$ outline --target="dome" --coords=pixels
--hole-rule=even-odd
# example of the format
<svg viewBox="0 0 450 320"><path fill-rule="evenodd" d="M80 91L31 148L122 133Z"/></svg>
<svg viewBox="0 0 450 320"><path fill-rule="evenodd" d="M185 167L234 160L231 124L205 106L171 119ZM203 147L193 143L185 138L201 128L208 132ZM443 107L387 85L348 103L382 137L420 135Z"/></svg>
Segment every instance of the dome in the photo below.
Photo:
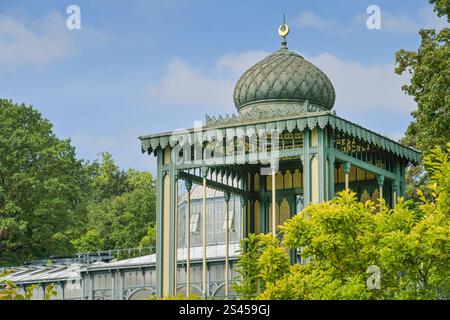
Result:
<svg viewBox="0 0 450 320"><path fill-rule="evenodd" d="M305 111L325 111L332 109L335 99L335 92L332 83L328 78L321 70L298 54L287 49L284 45L282 48L268 56L250 68L241 76L236 85L234 91L234 103L240 114L246 114L256 107L260 109L265 107L271 109L277 108L288 109L298 112L304 111L303 106L306 104L312 107Z"/></svg>

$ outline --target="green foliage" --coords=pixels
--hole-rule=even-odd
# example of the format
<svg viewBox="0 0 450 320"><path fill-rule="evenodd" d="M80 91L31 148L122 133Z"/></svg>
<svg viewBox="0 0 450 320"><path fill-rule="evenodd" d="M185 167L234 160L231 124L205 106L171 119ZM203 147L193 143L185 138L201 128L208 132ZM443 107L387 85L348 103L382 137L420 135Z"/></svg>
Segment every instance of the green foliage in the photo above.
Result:
<svg viewBox="0 0 450 320"><path fill-rule="evenodd" d="M9 265L33 258L40 258L54 254L66 254L73 250L70 240L71 229L76 227L83 218L84 211L80 206L85 185L83 163L76 158L74 148L70 145L70 141L58 139L52 131L52 125L30 106L14 104L10 101L0 99L0 265Z"/></svg>
<svg viewBox="0 0 450 320"><path fill-rule="evenodd" d="M278 239L273 239L272 233L265 236L269 238L265 242L265 248L259 257L257 263L260 273L262 280L266 283L272 283L284 276L290 264L289 258L286 253L286 248L281 247Z"/></svg>
<svg viewBox="0 0 450 320"><path fill-rule="evenodd" d="M0 281L0 300L30 300L33 295L33 291L39 286L36 284L27 286L24 293L20 293L20 289L17 285L10 281L6 280ZM50 284L45 286L45 290L44 299L49 301L52 297L58 295L52 284ZM0 274L0 278L5 276L10 272L5 272Z"/></svg>
<svg viewBox="0 0 450 320"><path fill-rule="evenodd" d="M100 163L96 161L90 165L90 168L93 173L93 178L91 182L92 189L92 193L90 196L90 200L94 202L100 202L105 199L109 199L113 197L118 196L130 190L130 185L127 178L126 172L120 169L116 164L110 153L106 152L103 152L99 154L100 156Z"/></svg>
<svg viewBox="0 0 450 320"><path fill-rule="evenodd" d="M234 283L232 289L235 290L239 297L243 299L250 299L255 297L259 287L259 271L258 260L264 247L261 244L263 239L263 235L249 234L248 238L241 239L241 247L245 247L246 249L245 253L240 255L236 268L237 273L240 275Z"/></svg>
<svg viewBox="0 0 450 320"><path fill-rule="evenodd" d="M251 235L245 241L248 250L239 258L238 266L243 278L236 284L234 289L242 298L283 299L450 299L450 212L450 164L449 160L450 144L447 144L447 152L437 148L424 157L423 164L429 174L430 182L425 188L417 191L421 201L418 205L412 205L401 198L395 209L389 209L382 200L378 205L372 202L360 203L354 192L344 191L331 201L318 204L312 204L281 226L283 240L273 239L271 235ZM368 266L378 266L381 271L381 283L378 289L368 288L367 283L371 274ZM293 265L288 265L289 254L286 248L299 249L301 257L308 263Z"/></svg>
<svg viewBox="0 0 450 320"><path fill-rule="evenodd" d="M87 204L87 221L86 228L87 232L72 242L79 252L90 247L90 251L127 248L134 248L140 246L144 236L147 246L154 246L156 236L149 238L149 228L154 227L156 206L155 183L150 173L137 171L132 169L122 172L115 164L110 155L104 152L102 162L98 167L100 175L94 177L92 184L96 190L100 189ZM86 240L90 240L90 246L84 246Z"/></svg>
<svg viewBox="0 0 450 320"><path fill-rule="evenodd" d="M447 22L450 22L450 1L448 0L430 0L430 3L434 5L434 10L440 18L441 17L446 15L447 17Z"/></svg>
<svg viewBox="0 0 450 320"><path fill-rule="evenodd" d="M77 250L79 252L93 252L99 250L99 248L104 248L104 241L97 230L88 230L87 232L83 234L78 238L74 240L72 240L72 242L74 246Z"/></svg>
<svg viewBox="0 0 450 320"><path fill-rule="evenodd" d="M140 243L140 247L142 248L151 247L155 247L156 243L156 224L154 224L147 228L147 234L141 239Z"/></svg>
<svg viewBox="0 0 450 320"><path fill-rule="evenodd" d="M133 247L138 247L145 236L147 245L155 244L147 229L155 224L155 183L150 173L130 169L125 171L118 168L109 152L100 153L100 161L86 162L77 159L74 148L68 140L58 139L52 131L52 124L31 106L15 104L8 100L0 100L0 265L4 266L21 264L32 259L40 259L53 255L64 255L81 252Z"/></svg>
<svg viewBox="0 0 450 320"><path fill-rule="evenodd" d="M412 114L414 121L409 125L403 142L422 150L429 151L435 146L445 147L450 140L450 47L449 43L450 35L450 28L444 28L438 33L431 29L423 29L419 31L421 38L421 43L417 52L402 49L396 53L396 61L397 65L395 72L399 74L406 72L411 73L411 83L403 87L404 92L414 97L417 104L417 109ZM431 0L435 10L440 17L446 15L448 21L450 0Z"/></svg>

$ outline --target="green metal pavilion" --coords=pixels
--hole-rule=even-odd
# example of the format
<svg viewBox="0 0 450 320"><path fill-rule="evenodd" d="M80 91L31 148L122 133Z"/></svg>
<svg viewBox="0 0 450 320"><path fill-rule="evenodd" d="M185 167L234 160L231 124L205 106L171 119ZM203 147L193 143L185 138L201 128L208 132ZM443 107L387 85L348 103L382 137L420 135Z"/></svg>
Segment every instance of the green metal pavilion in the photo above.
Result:
<svg viewBox="0 0 450 320"><path fill-rule="evenodd" d="M249 233L277 233L277 226L309 204L330 200L338 191L348 188L356 192L360 200L384 198L389 206L394 207L398 197L405 194L405 169L410 163L417 164L421 158L419 152L338 116L331 110L335 101L335 93L332 83L321 70L298 54L288 49L285 41L290 28L283 22L278 31L282 39L282 47L246 71L237 82L233 96L238 115L213 117L207 115L204 125L185 130L140 136L142 151L157 157L157 266L156 289L158 295L175 294L177 289L176 269L177 265L178 210L177 203L179 181L184 180L188 199L193 182L207 188L222 190L225 194L224 201L228 204L230 194L240 197L242 226L240 231L243 238ZM203 295L207 297L206 282L206 199L205 195L201 222L203 239ZM188 204L186 235L189 254L190 214ZM186 272L187 290L189 295L190 269L188 253ZM226 292L228 292L228 271L226 275ZM225 240L228 246L228 236Z"/></svg>

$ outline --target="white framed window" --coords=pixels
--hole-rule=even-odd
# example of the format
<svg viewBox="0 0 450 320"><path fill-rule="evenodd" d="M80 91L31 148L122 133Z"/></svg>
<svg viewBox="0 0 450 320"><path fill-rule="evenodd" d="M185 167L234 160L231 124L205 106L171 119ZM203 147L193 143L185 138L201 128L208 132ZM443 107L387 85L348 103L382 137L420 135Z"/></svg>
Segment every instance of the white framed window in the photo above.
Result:
<svg viewBox="0 0 450 320"><path fill-rule="evenodd" d="M230 212L229 210L229 214L228 229L230 229L231 230L233 222L234 215L234 211L232 209ZM226 230L227 221L226 220L226 214L225 212L224 219L222 229L225 230Z"/></svg>
<svg viewBox="0 0 450 320"><path fill-rule="evenodd" d="M200 213L199 212L195 212L191 214L190 221L190 232L193 233L198 231L198 226L200 215Z"/></svg>

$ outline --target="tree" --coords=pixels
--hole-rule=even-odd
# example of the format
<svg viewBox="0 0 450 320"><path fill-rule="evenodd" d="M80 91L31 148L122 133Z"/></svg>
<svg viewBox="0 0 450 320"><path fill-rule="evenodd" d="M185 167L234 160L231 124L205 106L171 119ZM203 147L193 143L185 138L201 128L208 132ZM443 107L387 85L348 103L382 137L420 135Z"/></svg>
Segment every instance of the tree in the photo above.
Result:
<svg viewBox="0 0 450 320"><path fill-rule="evenodd" d="M38 288L37 284L27 286L24 293L20 293L20 287L8 280L1 280L1 278L6 276L10 272L2 272L0 275L0 300L29 300L33 297L33 293L36 288ZM45 286L44 296L44 300L49 300L53 297L57 295L56 291L53 284L49 284Z"/></svg>
<svg viewBox="0 0 450 320"><path fill-rule="evenodd" d="M139 246L142 238L146 235L148 227L155 223L156 217L156 204L155 183L150 173L146 172L139 172L131 169L126 172L132 190L112 199L109 205L109 209L112 216L112 228L109 238L111 245L115 248L135 248Z"/></svg>
<svg viewBox="0 0 450 320"><path fill-rule="evenodd" d="M72 241L72 242L74 246L78 252L92 252L101 250L104 246L104 241L97 230L88 230L87 232L83 234L78 238Z"/></svg>
<svg viewBox="0 0 450 320"><path fill-rule="evenodd" d="M0 265L7 265L19 263L34 258L42 258L50 255L70 253L73 249L70 240L72 228L76 229L80 220L85 220L85 212L81 208L80 204L83 200L83 189L86 184L86 175L82 161L78 160L75 155L75 150L68 139L58 139L52 131L52 124L47 120L42 118L41 114L30 106L15 104L8 100L0 99Z"/></svg>
<svg viewBox="0 0 450 320"><path fill-rule="evenodd" d="M97 160L90 164L90 169L93 174L93 178L91 182L92 190L90 197L90 202L100 202L105 199L109 199L112 197L121 195L130 190L130 185L127 179L126 172L122 170L116 165L112 155L108 152L100 152L100 163Z"/></svg>
<svg viewBox="0 0 450 320"><path fill-rule="evenodd" d="M402 49L396 53L396 60L397 66L394 72L401 74L408 71L411 75L411 83L402 87L404 92L414 97L418 108L411 113L414 119L408 127L402 142L427 152L438 146L445 149L446 143L450 141L450 48L449 44L450 34L450 28L444 28L438 33L432 29L423 29L419 31L421 38L421 44L416 52ZM434 6L434 10L438 16L445 16L450 23L450 0L429 0Z"/></svg>
<svg viewBox="0 0 450 320"><path fill-rule="evenodd" d="M156 224L153 224L147 228L147 234L141 239L140 243L140 247L142 248L146 248L150 247L155 248L156 242Z"/></svg>
<svg viewBox="0 0 450 320"><path fill-rule="evenodd" d="M141 241L147 234L148 228L155 224L155 184L151 174L130 169L126 171L119 168L110 154L106 152L100 153L100 160L89 162L76 159L75 150L68 139L59 139L52 131L52 124L31 106L19 105L7 100L0 100L0 265L21 264L28 260L88 251L93 251L140 246ZM152 237L146 240L149 245L155 242Z"/></svg>
<svg viewBox="0 0 450 320"><path fill-rule="evenodd" d="M424 158L423 164L429 173L429 184L418 192L421 202L418 206L400 199L395 209L388 209L383 200L377 205L372 202L360 203L354 192L344 191L331 201L308 206L303 211L286 222L281 228L283 240L273 239L271 235L250 236L246 242L249 249L239 259L238 266L244 276L235 286L235 290L247 298L255 295L259 298L268 299L450 299L450 189L450 142L445 153L438 147ZM289 254L288 249L298 250L301 257L306 263L287 266Z"/></svg>
<svg viewBox="0 0 450 320"><path fill-rule="evenodd" d="M84 234L72 242L79 252L89 248L89 251L93 251L113 249L134 248L139 247L143 238L148 235L148 229L154 225L156 217L156 192L154 180L150 173L129 169L125 171L119 169L109 153L102 153L102 159L100 163L96 162L92 164L97 175L93 178L92 185L93 190L91 198L87 205L87 221ZM154 245L154 239L148 238L147 245ZM85 245L87 240L90 245Z"/></svg>

